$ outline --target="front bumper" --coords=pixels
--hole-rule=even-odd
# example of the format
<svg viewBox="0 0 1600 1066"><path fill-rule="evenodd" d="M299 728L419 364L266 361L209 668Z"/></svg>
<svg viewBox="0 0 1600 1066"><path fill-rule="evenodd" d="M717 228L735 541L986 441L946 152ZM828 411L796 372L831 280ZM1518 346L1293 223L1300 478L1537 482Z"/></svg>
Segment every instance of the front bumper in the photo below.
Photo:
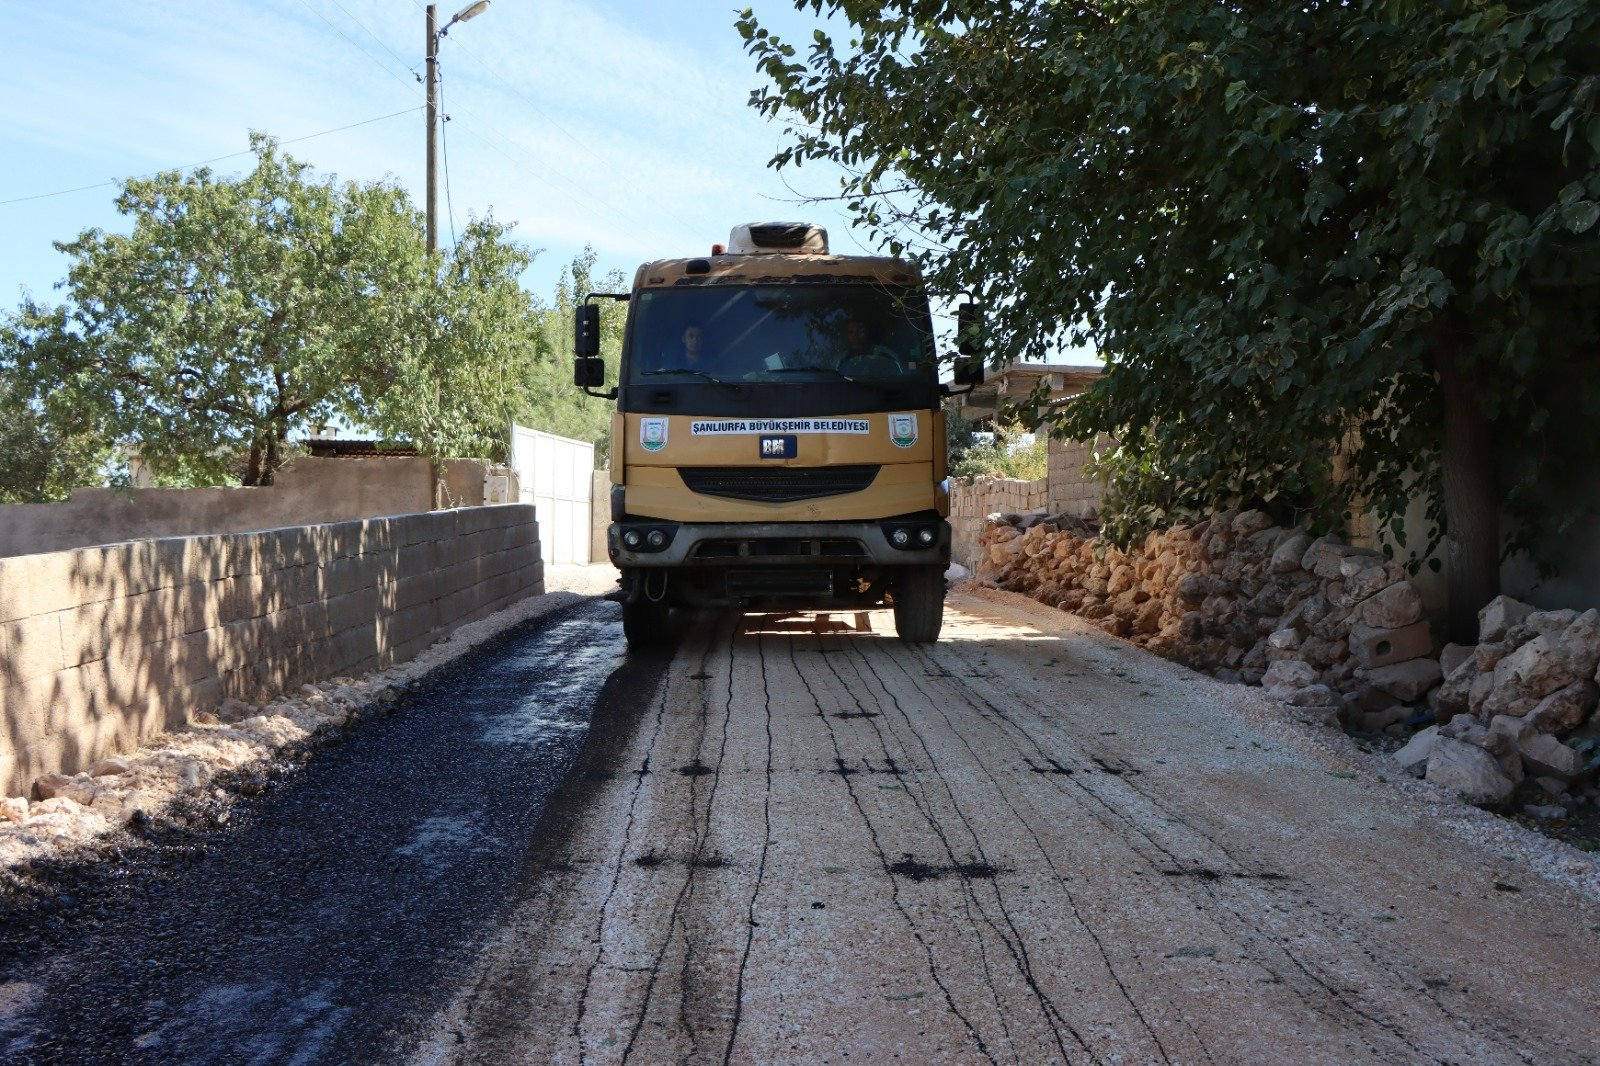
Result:
<svg viewBox="0 0 1600 1066"><path fill-rule="evenodd" d="M798 523L668 523L639 520L611 524L608 528L608 550L611 561L620 568L679 568L689 566L741 566L870 564L876 566L949 565L951 536L948 522L924 517L873 521ZM622 534L630 528L671 530L671 540L661 550L631 550L623 543ZM932 545L897 548L889 541L889 531L900 525L913 530L931 529L935 535Z"/></svg>

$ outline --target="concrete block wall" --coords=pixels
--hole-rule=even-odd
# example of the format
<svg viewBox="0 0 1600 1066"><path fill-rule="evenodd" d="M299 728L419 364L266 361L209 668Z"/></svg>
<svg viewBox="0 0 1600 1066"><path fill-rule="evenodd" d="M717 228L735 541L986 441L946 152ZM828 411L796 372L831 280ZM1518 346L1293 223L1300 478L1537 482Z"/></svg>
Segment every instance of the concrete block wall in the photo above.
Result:
<svg viewBox="0 0 1600 1066"><path fill-rule="evenodd" d="M1045 512L1048 501L1048 479L1029 481L988 477L970 479L952 479L950 485L950 521L952 528L952 560L971 569L977 552L978 542L986 516L995 513L1036 514Z"/></svg>
<svg viewBox="0 0 1600 1066"><path fill-rule="evenodd" d="M197 711L213 709L227 695L251 700L293 689L302 683L378 669L408 659L460 626L543 591L543 567L534 507L516 503L243 533L140 541L0 559L0 785L6 795L26 795L36 777L49 772L73 772L187 721Z"/></svg>
<svg viewBox="0 0 1600 1066"><path fill-rule="evenodd" d="M1047 456L1048 512L1055 514L1064 513L1084 518L1091 510L1098 514L1101 507L1103 486L1100 481L1085 472L1085 465L1092 459L1097 446L1095 442L1064 441L1053 438L1049 441Z"/></svg>
<svg viewBox="0 0 1600 1066"><path fill-rule="evenodd" d="M428 512L432 503L432 466L425 458L391 456L353 459L299 457L278 471L273 486L244 488L131 489L79 488L65 501L41 504L0 504L0 557L44 553L146 538L166 538L266 530L292 525L332 523L377 516ZM442 470L447 496L454 505L483 505L486 464L479 460L448 460Z"/></svg>

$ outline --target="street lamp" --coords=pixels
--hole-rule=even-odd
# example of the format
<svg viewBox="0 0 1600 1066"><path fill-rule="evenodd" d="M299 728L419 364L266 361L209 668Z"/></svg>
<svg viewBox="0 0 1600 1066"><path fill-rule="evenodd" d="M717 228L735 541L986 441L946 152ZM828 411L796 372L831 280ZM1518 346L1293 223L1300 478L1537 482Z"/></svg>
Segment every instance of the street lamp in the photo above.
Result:
<svg viewBox="0 0 1600 1066"><path fill-rule="evenodd" d="M426 8L426 115L427 129L426 152L426 246L430 253L438 250L437 225L437 73L438 43L456 23L467 21L477 16L489 7L490 0L477 0L456 13L444 27L436 28L436 5L428 4Z"/></svg>

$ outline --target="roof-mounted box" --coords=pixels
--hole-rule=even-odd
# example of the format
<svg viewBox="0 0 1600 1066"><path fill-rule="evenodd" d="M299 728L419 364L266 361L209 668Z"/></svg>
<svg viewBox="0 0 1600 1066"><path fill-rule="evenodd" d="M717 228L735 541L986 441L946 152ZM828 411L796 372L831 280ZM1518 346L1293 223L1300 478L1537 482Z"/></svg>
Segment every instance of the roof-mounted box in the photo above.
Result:
<svg viewBox="0 0 1600 1066"><path fill-rule="evenodd" d="M726 254L829 254L826 228L815 224L791 222L742 223L732 229Z"/></svg>

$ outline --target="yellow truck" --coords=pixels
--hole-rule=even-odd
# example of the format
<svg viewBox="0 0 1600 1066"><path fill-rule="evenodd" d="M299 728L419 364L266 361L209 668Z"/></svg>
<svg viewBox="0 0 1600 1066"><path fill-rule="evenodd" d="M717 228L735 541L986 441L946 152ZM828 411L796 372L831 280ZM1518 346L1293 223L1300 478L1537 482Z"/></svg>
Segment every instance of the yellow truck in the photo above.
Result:
<svg viewBox="0 0 1600 1066"><path fill-rule="evenodd" d="M575 383L618 404L612 418L610 559L619 569L625 635L630 645L651 645L667 638L671 607L727 607L764 611L893 608L896 631L905 642L935 642L941 627L950 542L942 397L953 391L940 383L927 296L916 268L899 259L829 254L825 229L804 223L741 224L706 257L666 259L641 265L628 294L589 294L577 310ZM599 354L599 298L628 303L617 388L602 392L606 370ZM972 356L976 324L968 303L961 316L962 355ZM971 385L982 369L969 358L956 367L957 384Z"/></svg>

